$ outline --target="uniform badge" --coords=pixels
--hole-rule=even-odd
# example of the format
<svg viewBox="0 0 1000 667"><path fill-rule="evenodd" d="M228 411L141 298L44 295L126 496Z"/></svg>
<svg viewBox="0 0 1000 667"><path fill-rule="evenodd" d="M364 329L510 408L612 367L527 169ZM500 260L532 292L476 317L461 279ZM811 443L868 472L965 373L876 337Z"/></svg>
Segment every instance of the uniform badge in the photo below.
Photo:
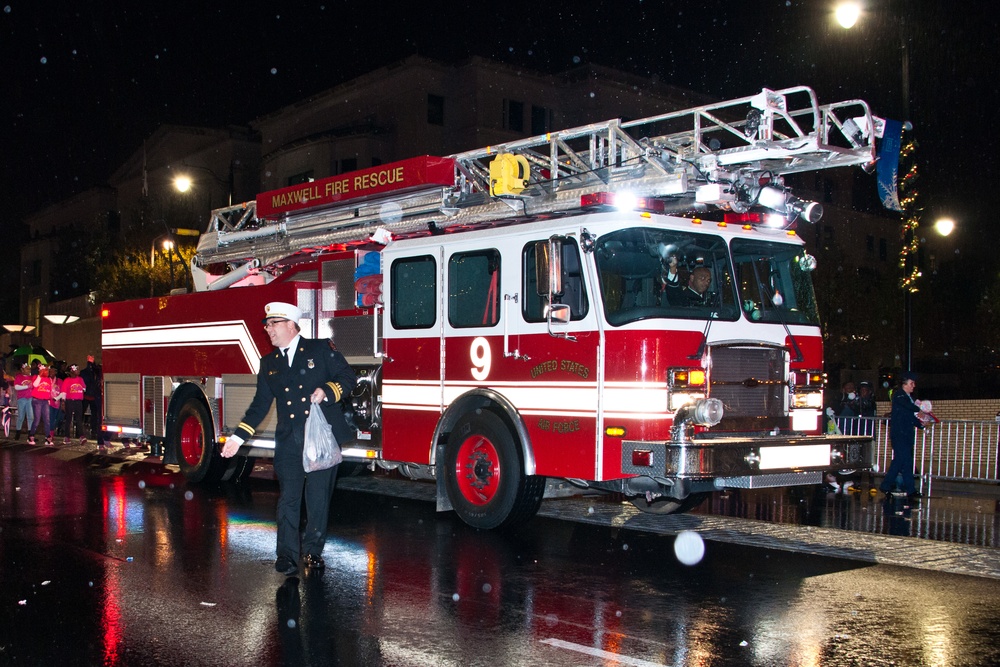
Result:
<svg viewBox="0 0 1000 667"><path fill-rule="evenodd" d="M315 368L315 364L313 359L308 359L307 362L307 366L310 370L311 369Z"/></svg>

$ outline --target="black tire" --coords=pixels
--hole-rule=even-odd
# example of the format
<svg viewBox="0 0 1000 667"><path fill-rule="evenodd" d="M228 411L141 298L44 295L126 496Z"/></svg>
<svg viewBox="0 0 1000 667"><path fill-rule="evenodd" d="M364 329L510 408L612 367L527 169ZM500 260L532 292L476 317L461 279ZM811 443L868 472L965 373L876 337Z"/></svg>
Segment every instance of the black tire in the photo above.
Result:
<svg viewBox="0 0 1000 667"><path fill-rule="evenodd" d="M638 509L645 513L664 515L687 512L699 506L711 494L703 492L701 493L693 493L683 499L660 497L648 503L644 496L629 497L630 502Z"/></svg>
<svg viewBox="0 0 1000 667"><path fill-rule="evenodd" d="M449 436L445 451L445 485L451 504L460 518L470 526L480 529L492 529L512 526L525 522L536 514L544 494L545 478L538 476L526 476L520 449L510 430L499 416L485 410L480 410L460 417Z"/></svg>
<svg viewBox="0 0 1000 667"><path fill-rule="evenodd" d="M201 483L213 483L221 481L227 470L231 461L222 458L216 445L212 423L207 409L201 401L192 398L185 401L178 412L170 438L169 446L173 447L181 472L189 482Z"/></svg>

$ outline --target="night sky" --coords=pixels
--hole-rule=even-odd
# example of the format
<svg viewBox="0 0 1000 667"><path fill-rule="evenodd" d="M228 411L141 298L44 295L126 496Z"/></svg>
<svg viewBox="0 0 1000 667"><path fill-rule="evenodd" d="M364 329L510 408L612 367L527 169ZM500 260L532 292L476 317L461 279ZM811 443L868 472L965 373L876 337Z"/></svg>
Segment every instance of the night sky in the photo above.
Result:
<svg viewBox="0 0 1000 667"><path fill-rule="evenodd" d="M561 71L586 62L617 68L725 98L751 94L763 87L812 85L822 102L853 98L867 99L878 116L902 116L900 35L905 33L910 55L911 118L920 147L921 201L929 217L949 212L967 227L988 229L989 196L998 172L996 127L998 18L991 2L868 0L868 12L851 32L833 26L829 0L692 0L685 2L642 0L543 0L494 3L422 2L418 3L259 1L193 3L125 0L58 2L39 0L0 0L0 69L3 73L2 114L2 196L7 212L2 222L100 183L161 124L238 125L375 68L415 53L452 62L477 54L542 71ZM905 24L896 18L905 7Z"/></svg>

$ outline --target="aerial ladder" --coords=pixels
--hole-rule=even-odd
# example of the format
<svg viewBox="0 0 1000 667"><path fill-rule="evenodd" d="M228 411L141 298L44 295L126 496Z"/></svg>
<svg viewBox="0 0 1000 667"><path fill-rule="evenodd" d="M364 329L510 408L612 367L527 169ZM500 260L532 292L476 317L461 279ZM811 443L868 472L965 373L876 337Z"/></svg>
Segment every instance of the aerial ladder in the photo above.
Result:
<svg viewBox="0 0 1000 667"><path fill-rule="evenodd" d="M214 210L191 265L197 289L217 289L237 281L240 276L297 253L368 241L378 232L382 239L441 232L459 226L557 215L583 207L590 197L608 193L658 200L664 212L682 214L716 209L741 213L762 206L794 219L800 217L814 223L823 212L818 204L797 199L784 185L785 175L851 165L871 166L876 160L875 142L883 124L860 99L820 105L812 88L796 87L777 90L765 89L754 95L630 121L610 120L459 153L419 165L433 168L434 175L419 188L378 196L346 198L283 212L270 211L262 199Z"/></svg>

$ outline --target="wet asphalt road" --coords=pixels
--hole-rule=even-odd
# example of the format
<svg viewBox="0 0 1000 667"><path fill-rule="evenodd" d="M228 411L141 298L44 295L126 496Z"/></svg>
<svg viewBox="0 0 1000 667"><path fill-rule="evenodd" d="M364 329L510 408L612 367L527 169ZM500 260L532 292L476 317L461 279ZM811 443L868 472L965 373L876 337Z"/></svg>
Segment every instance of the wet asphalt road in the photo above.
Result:
<svg viewBox="0 0 1000 667"><path fill-rule="evenodd" d="M378 482L360 477L344 481L334 498L325 574L286 579L273 571L275 483L262 474L245 487L190 487L158 466L67 450L3 444L0 453L0 664L23 665L773 665L992 665L1000 663L1000 579L889 565L752 544L765 530L747 530L752 539L723 539L722 532L739 532L724 520L757 527L748 519L690 515L671 525L706 528L705 555L695 566L681 565L674 554L675 537L645 530L643 518L615 503L546 501L542 515L514 534L476 532L424 501L352 490ZM832 542L869 541L868 551L877 552L883 544L921 544L926 559L992 552L992 548L827 528L807 530ZM399 496L419 497L426 488L409 486ZM794 541L775 531L767 545Z"/></svg>

